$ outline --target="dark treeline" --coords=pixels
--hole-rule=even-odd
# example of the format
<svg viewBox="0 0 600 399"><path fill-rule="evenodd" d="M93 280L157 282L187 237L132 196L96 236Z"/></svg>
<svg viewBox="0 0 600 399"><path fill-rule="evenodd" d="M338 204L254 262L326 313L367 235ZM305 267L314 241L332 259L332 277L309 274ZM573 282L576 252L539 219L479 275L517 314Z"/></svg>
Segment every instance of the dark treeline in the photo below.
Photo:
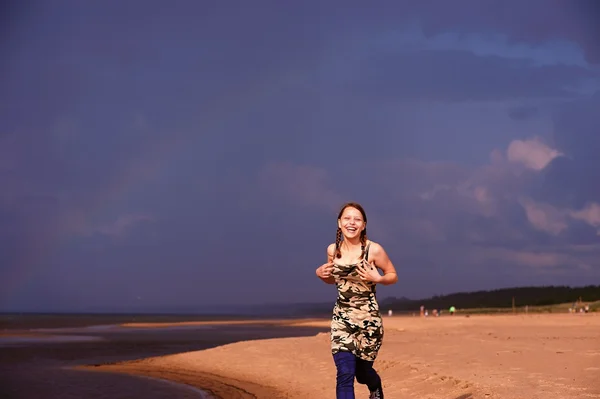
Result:
<svg viewBox="0 0 600 399"><path fill-rule="evenodd" d="M508 288L485 291L463 292L437 296L423 299L417 299L388 297L379 300L380 307L383 313L389 310L396 312L418 312L421 305L430 310L434 309L447 310L452 306L458 309L492 309L511 308L513 304L513 297L515 307L534 306L546 306L577 302L580 298L583 303L600 301L600 285L596 286L591 285L583 287L555 286L541 286ZM267 310L263 308L259 313L263 314L284 315L293 317L306 316L314 316L329 317L333 306L333 301L329 303L292 304L277 306L269 306ZM590 310L595 311L598 306L593 306Z"/></svg>
<svg viewBox="0 0 600 399"><path fill-rule="evenodd" d="M413 300L405 298L385 298L381 303L382 308L400 311L406 311L418 309L422 305L429 309L446 309L452 306L459 308L509 308L513 306L513 297L515 306L544 306L575 302L580 299L584 302L600 301L600 286L591 285L583 287L548 286L508 288L485 291L466 292L456 293L419 300Z"/></svg>

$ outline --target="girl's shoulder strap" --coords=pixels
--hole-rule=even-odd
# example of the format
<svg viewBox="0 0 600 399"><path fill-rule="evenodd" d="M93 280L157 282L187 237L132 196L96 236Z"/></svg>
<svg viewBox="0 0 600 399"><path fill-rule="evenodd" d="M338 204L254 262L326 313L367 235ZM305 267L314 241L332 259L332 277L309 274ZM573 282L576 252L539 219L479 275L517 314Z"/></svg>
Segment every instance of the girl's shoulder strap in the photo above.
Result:
<svg viewBox="0 0 600 399"><path fill-rule="evenodd" d="M370 239L369 241L368 239L367 244L365 248L365 253L364 258L367 262L368 260L369 250L371 243Z"/></svg>

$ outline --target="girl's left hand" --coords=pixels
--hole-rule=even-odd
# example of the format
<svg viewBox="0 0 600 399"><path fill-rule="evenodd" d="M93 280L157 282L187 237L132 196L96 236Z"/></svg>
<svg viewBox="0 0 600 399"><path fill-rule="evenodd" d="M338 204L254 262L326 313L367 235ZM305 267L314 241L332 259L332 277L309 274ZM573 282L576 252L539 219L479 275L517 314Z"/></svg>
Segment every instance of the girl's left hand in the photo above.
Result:
<svg viewBox="0 0 600 399"><path fill-rule="evenodd" d="M375 283L379 283L383 277L379 273L377 269L373 264L369 263L360 263L357 267L357 271L360 277L364 281L370 281Z"/></svg>

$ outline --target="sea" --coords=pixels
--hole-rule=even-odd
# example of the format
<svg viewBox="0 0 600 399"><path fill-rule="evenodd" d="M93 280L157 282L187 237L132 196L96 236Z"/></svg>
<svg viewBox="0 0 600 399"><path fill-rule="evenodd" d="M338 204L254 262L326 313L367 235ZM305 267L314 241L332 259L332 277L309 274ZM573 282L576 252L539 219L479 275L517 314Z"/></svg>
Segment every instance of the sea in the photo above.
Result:
<svg viewBox="0 0 600 399"><path fill-rule="evenodd" d="M207 392L197 388L164 380L113 373L101 373L72 369L76 365L95 365L200 350L239 341L285 337L311 336L326 330L322 328L274 326L266 323L248 324L193 325L146 328L122 327L122 323L141 322L166 322L237 319L233 317L179 315L34 314L0 314L0 399L134 399L138 398L155 399L210 399Z"/></svg>

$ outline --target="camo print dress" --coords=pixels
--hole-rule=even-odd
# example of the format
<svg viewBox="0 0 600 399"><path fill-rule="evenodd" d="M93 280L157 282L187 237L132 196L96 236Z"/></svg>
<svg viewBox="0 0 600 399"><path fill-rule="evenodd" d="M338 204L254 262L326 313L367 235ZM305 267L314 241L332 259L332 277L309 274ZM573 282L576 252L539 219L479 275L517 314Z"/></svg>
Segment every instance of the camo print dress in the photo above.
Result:
<svg viewBox="0 0 600 399"><path fill-rule="evenodd" d="M334 263L333 275L335 279L338 292L337 300L333 310L333 315L331 325L331 348L333 354L343 351L349 351L359 358L368 361L374 361L382 344L383 334L383 326L376 295L375 283L361 280L356 268L361 261L367 263L370 241L365 250L365 255L359 263L348 265L342 265Z"/></svg>

